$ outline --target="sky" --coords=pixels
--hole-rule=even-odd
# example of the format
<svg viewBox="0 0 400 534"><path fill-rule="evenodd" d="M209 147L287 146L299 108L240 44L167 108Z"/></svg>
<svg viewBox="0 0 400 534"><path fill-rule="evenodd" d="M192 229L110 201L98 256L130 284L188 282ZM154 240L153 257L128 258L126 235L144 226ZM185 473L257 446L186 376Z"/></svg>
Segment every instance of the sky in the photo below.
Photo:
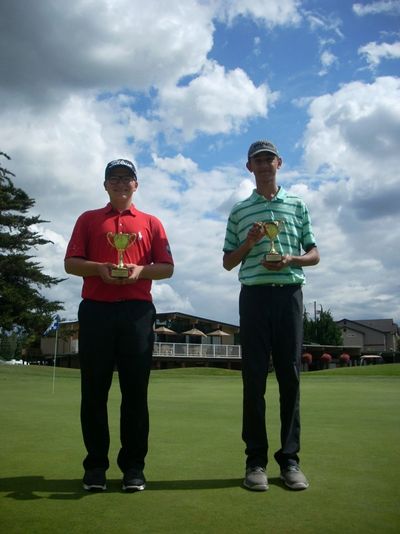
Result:
<svg viewBox="0 0 400 534"><path fill-rule="evenodd" d="M76 219L84 211L104 206L109 201L103 186L105 163L121 156L136 162L139 185L134 201L138 209L160 217L167 232L175 262L174 278L153 283L154 302L158 312L176 311L238 325L238 268L229 272L222 269L222 252L227 218L233 205L253 193L255 179L246 169L247 149L254 140L267 139L277 145L283 160L277 183L307 202L321 256L319 265L306 268L305 305L312 318L316 309L330 310L334 320L391 318L400 325L399 239L400 217L400 0L361 1L339 0L68 0L2 0L0 10L0 149L13 159L2 164L15 174L14 183L37 201L32 211L48 222L34 228L53 242L32 251L46 274L67 279L43 293L47 298L64 301L63 320L76 320L82 279L65 274L62 260Z"/></svg>

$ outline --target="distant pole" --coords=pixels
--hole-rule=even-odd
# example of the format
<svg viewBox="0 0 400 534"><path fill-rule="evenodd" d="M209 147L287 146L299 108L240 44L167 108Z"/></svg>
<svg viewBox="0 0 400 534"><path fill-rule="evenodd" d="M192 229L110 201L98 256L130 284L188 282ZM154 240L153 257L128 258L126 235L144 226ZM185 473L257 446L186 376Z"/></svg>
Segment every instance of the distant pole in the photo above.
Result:
<svg viewBox="0 0 400 534"><path fill-rule="evenodd" d="M55 382L56 364L57 351L58 341L58 328L57 328L55 336L54 356L53 365L53 377L52 392L54 395L55 389Z"/></svg>
<svg viewBox="0 0 400 534"><path fill-rule="evenodd" d="M315 300L314 302L314 321L316 321L317 317L317 304Z"/></svg>

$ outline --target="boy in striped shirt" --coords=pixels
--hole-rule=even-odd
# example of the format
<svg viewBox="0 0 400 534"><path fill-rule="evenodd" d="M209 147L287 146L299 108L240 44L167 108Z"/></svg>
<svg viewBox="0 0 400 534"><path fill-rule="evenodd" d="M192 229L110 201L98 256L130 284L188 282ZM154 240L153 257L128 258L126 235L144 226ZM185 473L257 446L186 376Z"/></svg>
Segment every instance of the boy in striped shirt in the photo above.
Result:
<svg viewBox="0 0 400 534"><path fill-rule="evenodd" d="M244 486L251 490L264 491L268 489L266 470L268 459L268 442L265 415L265 395L270 355L272 359L280 390L281 448L273 455L280 467L281 478L288 487L295 490L305 489L310 485L299 467L300 433L299 396L300 390L299 378L303 331L303 315L302 286L305 282L303 267L318 264L319 256L307 207L301 199L290 194L277 184L276 175L283 162L277 149L271 142L262 140L251 144L248 153L247 169L254 174L256 186L251 196L233 207L228 220L224 245L223 267L229 271L240 264L239 277L241 288L239 303L241 344L242 348L243 412L242 436L246 446L246 469ZM280 230L274 241L277 254L270 256L271 241L266 234L266 223L275 224Z"/></svg>

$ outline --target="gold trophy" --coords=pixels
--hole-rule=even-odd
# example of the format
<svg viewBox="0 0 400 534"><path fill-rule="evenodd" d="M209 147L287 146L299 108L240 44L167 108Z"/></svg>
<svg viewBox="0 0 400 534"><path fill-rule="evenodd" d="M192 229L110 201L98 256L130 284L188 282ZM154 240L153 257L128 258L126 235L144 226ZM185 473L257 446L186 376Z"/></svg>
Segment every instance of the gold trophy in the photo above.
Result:
<svg viewBox="0 0 400 534"><path fill-rule="evenodd" d="M111 270L111 276L117 278L127 278L129 275L129 270L124 264L123 259L123 255L126 249L130 246L136 241L137 237L137 233L119 233L107 232L107 239L108 243L118 251L118 266Z"/></svg>
<svg viewBox="0 0 400 534"><path fill-rule="evenodd" d="M278 235L282 228L284 224L284 220L280 220L276 221L270 221L261 223L263 227L265 235L270 239L271 243L271 247L265 256L265 261L270 262L278 262L282 260L282 255L276 251L274 241Z"/></svg>

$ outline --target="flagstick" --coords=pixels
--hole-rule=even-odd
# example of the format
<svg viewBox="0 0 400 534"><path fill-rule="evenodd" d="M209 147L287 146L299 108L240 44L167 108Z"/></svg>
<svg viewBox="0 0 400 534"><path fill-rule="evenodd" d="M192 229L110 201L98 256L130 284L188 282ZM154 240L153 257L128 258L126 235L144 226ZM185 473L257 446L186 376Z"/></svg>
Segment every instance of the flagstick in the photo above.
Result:
<svg viewBox="0 0 400 534"><path fill-rule="evenodd" d="M58 339L58 328L57 328L55 336L54 358L53 367L53 381L52 392L54 395L55 389L55 382L56 364L57 351Z"/></svg>

